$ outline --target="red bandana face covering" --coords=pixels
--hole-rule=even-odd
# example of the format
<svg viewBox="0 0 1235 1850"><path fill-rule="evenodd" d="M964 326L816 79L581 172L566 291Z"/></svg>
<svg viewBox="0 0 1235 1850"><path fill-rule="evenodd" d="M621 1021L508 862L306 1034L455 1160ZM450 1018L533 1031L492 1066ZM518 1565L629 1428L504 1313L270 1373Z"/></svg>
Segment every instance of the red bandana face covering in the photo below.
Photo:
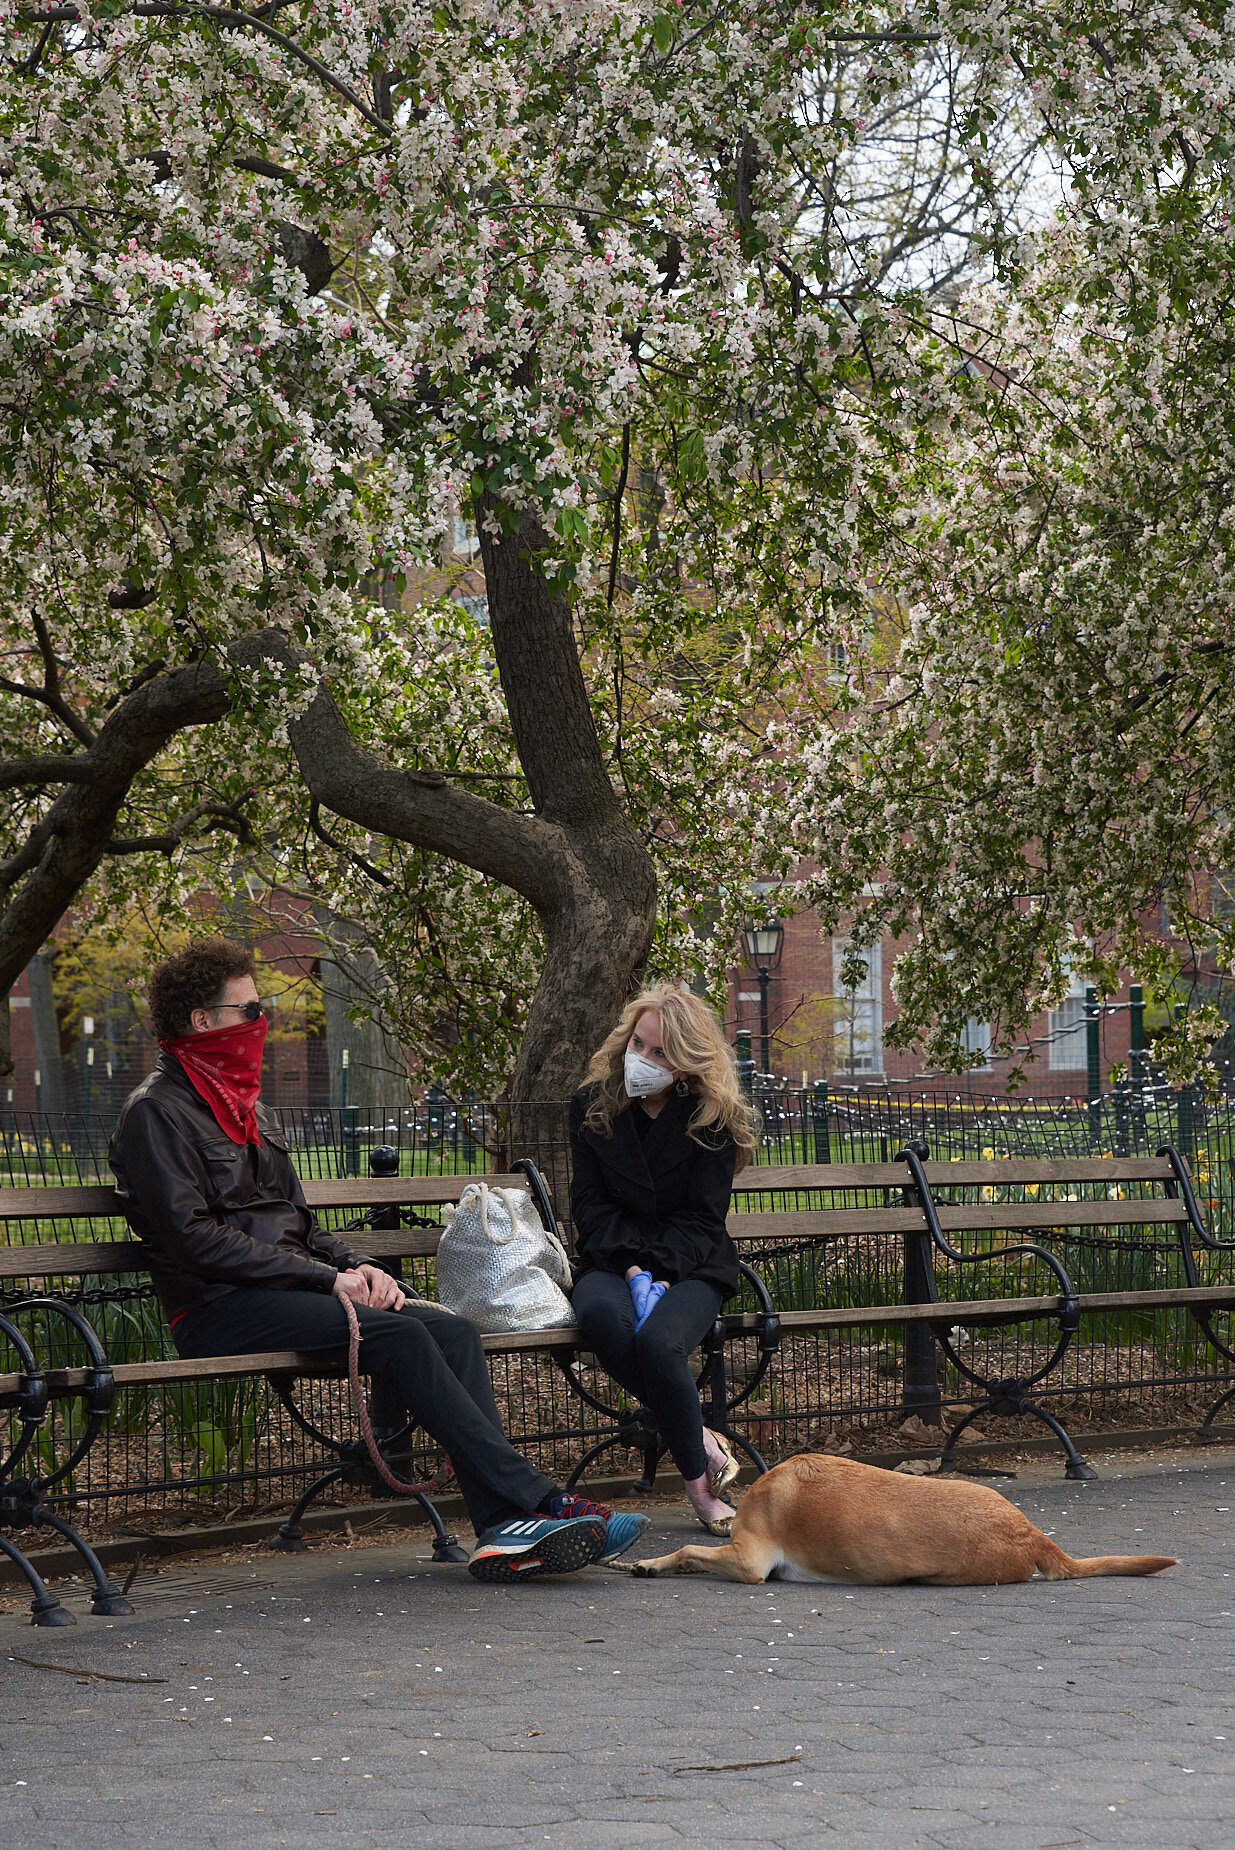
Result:
<svg viewBox="0 0 1235 1850"><path fill-rule="evenodd" d="M209 1106L222 1131L236 1144L261 1143L256 1124L255 1106L260 1087L260 1071L268 1020L263 1016L256 1020L159 1043L163 1050L175 1056L195 1090Z"/></svg>

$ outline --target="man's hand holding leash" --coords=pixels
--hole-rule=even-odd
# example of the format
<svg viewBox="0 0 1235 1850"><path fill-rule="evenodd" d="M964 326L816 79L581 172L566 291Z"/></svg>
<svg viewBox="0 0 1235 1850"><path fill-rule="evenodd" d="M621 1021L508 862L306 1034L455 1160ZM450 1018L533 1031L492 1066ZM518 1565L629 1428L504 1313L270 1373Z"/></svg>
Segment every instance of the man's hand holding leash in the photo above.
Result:
<svg viewBox="0 0 1235 1850"><path fill-rule="evenodd" d="M365 1262L353 1269L339 1271L332 1288L333 1295L376 1309L401 1310L406 1302L405 1295L394 1278L379 1268Z"/></svg>

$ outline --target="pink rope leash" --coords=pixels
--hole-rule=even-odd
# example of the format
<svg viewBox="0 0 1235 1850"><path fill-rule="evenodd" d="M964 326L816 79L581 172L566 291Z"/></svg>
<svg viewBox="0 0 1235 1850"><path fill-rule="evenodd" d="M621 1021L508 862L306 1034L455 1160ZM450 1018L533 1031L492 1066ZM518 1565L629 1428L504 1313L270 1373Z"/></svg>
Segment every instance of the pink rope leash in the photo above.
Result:
<svg viewBox="0 0 1235 1850"><path fill-rule="evenodd" d="M392 1471L383 1456L373 1434L366 1398L362 1388L359 1366L360 1328L354 1304L346 1295L340 1295L349 1329L348 1375L350 1388L365 1444L373 1464L383 1484L395 1494L417 1496L439 1489L443 1480L453 1474L449 1464L436 1476L413 1482L402 1478Z"/></svg>

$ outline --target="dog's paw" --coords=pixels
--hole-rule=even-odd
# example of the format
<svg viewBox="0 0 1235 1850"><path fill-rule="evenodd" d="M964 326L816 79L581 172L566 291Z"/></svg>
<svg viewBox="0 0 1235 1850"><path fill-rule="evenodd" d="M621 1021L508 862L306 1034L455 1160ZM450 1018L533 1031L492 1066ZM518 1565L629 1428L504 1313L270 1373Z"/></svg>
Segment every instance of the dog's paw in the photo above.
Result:
<svg viewBox="0 0 1235 1850"><path fill-rule="evenodd" d="M634 1577L645 1578L654 1578L659 1576L660 1569L657 1563L653 1560L632 1563L629 1570Z"/></svg>

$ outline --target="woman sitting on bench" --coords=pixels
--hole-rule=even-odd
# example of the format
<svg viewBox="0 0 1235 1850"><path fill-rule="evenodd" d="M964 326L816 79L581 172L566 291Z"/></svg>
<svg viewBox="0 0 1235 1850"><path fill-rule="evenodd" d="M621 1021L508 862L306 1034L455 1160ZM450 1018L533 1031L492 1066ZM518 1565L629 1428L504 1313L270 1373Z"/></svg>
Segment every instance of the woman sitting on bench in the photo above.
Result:
<svg viewBox="0 0 1235 1850"><path fill-rule="evenodd" d="M582 1339L617 1381L653 1415L701 1524L713 1534L726 1535L735 1512L720 1494L739 1474L728 1440L706 1429L689 1358L739 1284L738 1257L726 1227L734 1171L748 1160L756 1141L751 1112L741 1096L731 1052L712 1009L690 992L665 983L634 998L591 1062L588 1081L571 1104L572 1208L581 1270L572 1296Z"/></svg>

